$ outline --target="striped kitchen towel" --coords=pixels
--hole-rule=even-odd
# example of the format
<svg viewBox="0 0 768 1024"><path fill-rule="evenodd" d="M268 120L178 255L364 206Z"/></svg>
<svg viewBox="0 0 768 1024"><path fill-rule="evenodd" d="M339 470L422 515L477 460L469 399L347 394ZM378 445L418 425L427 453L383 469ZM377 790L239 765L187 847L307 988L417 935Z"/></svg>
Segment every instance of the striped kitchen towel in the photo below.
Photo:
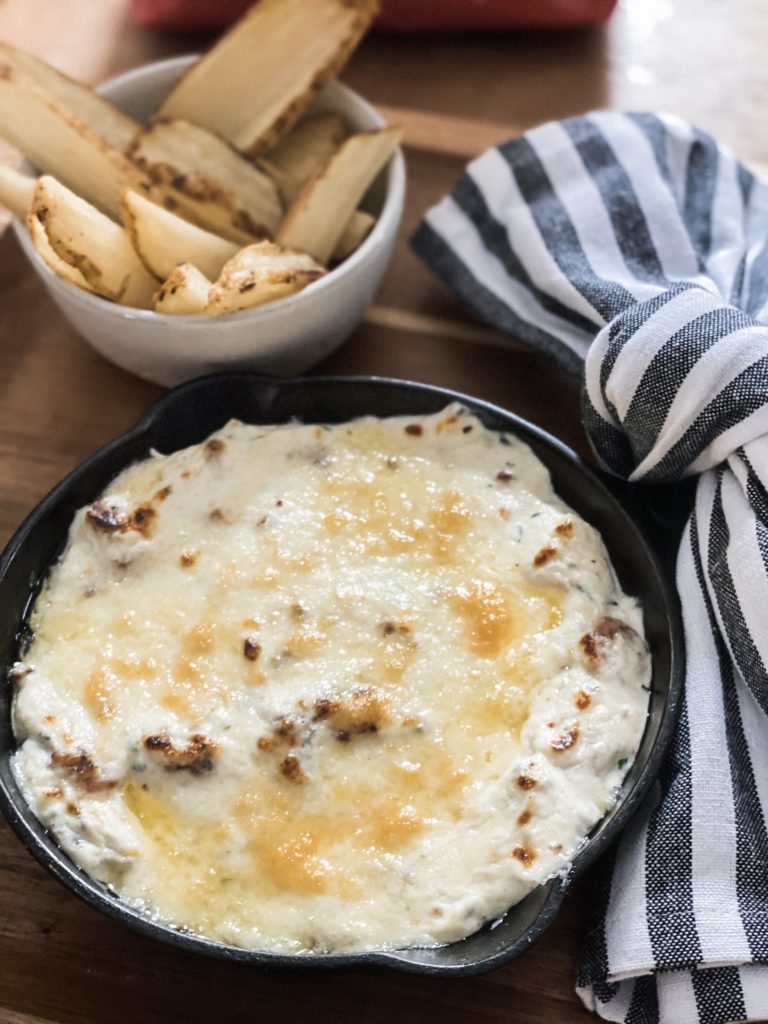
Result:
<svg viewBox="0 0 768 1024"><path fill-rule="evenodd" d="M697 474L695 505L685 529L677 560L677 583L682 605L687 653L685 698L676 734L661 773L656 795L605 862L597 917L587 936L577 989L584 1002L608 1020L639 1024L711 1024L768 1018L768 369L768 186L704 133L670 116L600 112L537 128L475 159L451 195L431 209L412 240L416 250L438 276L481 318L542 349L583 377L583 419L593 448L602 465L628 480L658 482Z"/></svg>

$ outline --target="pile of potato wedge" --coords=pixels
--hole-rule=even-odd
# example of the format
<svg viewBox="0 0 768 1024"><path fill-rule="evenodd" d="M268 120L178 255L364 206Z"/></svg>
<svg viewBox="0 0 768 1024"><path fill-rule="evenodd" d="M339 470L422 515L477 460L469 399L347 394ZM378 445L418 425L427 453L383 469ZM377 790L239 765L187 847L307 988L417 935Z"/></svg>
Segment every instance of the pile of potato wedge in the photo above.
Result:
<svg viewBox="0 0 768 1024"><path fill-rule="evenodd" d="M369 186L396 150L401 134L394 127L353 134L334 112L302 117L319 88L339 72L378 11L375 0L258 0L217 44L189 68L163 100L147 126L137 123L95 92L33 56L0 42L0 133L42 174L37 178L0 166L0 202L26 222L33 244L48 266L71 284L119 304L169 314L225 314L275 300L307 287L352 253L370 232L375 219L358 206Z"/></svg>

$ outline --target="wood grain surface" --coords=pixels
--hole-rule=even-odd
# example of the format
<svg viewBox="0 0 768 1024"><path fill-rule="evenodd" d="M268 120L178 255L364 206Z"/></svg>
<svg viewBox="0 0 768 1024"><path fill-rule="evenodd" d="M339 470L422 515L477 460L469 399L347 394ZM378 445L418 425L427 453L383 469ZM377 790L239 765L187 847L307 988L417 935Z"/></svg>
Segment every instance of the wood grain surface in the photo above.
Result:
<svg viewBox="0 0 768 1024"><path fill-rule="evenodd" d="M412 256L406 240L427 207L452 186L469 157L533 124L603 106L670 110L716 134L754 165L768 165L768 134L764 126L768 73L763 48L768 35L768 3L755 0L624 0L608 28L571 33L367 38L342 77L404 127L409 180L405 216L392 265L363 325L317 372L381 374L447 385L497 402L545 427L584 453L586 447L579 419L579 382L511 339L471 319ZM316 975L259 972L184 954L132 933L77 901L32 860L5 825L0 825L0 1024L172 1024L228 1021L502 1021L506 1024L575 1024L592 1020L573 992L579 948L597 869L575 886L554 926L526 956L484 977L448 981L369 971ZM0 540L4 541L36 501L84 456L131 424L162 391L107 364L80 340L45 295L8 230L0 240ZM201 48L206 40L154 34L131 25L126 0L0 0L0 37L37 53L73 75L94 82L139 63Z"/></svg>

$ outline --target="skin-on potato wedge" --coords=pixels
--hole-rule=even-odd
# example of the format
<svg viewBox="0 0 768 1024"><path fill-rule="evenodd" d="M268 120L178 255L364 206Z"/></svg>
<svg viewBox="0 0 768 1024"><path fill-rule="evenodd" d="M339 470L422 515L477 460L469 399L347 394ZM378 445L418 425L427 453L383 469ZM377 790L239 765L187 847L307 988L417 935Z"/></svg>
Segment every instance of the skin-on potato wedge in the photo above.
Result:
<svg viewBox="0 0 768 1024"><path fill-rule="evenodd" d="M181 192L167 184L157 183L151 186L148 195L152 200L201 228L237 244L242 247L263 239L263 234L256 235L233 224L230 210L216 201L205 198L196 198Z"/></svg>
<svg viewBox="0 0 768 1024"><path fill-rule="evenodd" d="M182 263L174 269L157 292L153 300L153 308L156 312L173 315L201 314L205 312L212 283L198 268L189 263Z"/></svg>
<svg viewBox="0 0 768 1024"><path fill-rule="evenodd" d="M115 106L84 84L73 79L33 55L17 49L5 42L0 42L0 61L26 75L47 93L69 110L83 123L87 125L117 150L123 153L140 128L140 124L118 110Z"/></svg>
<svg viewBox="0 0 768 1024"><path fill-rule="evenodd" d="M127 185L144 191L150 184L139 169L58 101L25 74L0 59L0 134L17 147L34 166L46 174L50 174L104 212L116 219L119 214L119 200L121 189Z"/></svg>
<svg viewBox="0 0 768 1024"><path fill-rule="evenodd" d="M239 250L237 245L204 230L179 217L128 188L123 194L121 206L123 223L134 249L148 270L163 282L179 263L190 262L207 276L214 279L218 276L226 262Z"/></svg>
<svg viewBox="0 0 768 1024"><path fill-rule="evenodd" d="M19 218L25 219L31 203L34 191L36 179L7 166L0 164L0 203Z"/></svg>
<svg viewBox="0 0 768 1024"><path fill-rule="evenodd" d="M338 114L326 113L304 119L291 130L267 155L268 165L280 171L279 185L287 202L292 203L306 183L321 170L347 134L344 122Z"/></svg>
<svg viewBox="0 0 768 1024"><path fill-rule="evenodd" d="M164 118L183 118L214 131L254 157L267 152L286 133L303 112L319 88L339 72L378 11L378 0L314 0L309 6L305 0L260 0L227 32L207 54L186 72L162 103L157 115Z"/></svg>
<svg viewBox="0 0 768 1024"><path fill-rule="evenodd" d="M332 256L332 262L340 262L352 254L362 243L370 232L376 221L374 216L362 210L356 210L348 222L334 249Z"/></svg>
<svg viewBox="0 0 768 1024"><path fill-rule="evenodd" d="M76 267L98 294L126 306L149 308L158 283L147 271L136 254L124 229L49 175L37 180L30 213L39 220L45 229L52 248L66 262Z"/></svg>
<svg viewBox="0 0 768 1024"><path fill-rule="evenodd" d="M269 242L261 242L243 249L226 264L219 278L211 289L206 312L212 315L236 311L276 300L297 292L322 277L327 271L306 254L294 252Z"/></svg>
<svg viewBox="0 0 768 1024"><path fill-rule="evenodd" d="M219 137L203 128L183 120L157 121L136 137L129 150L129 155L155 184L169 186L185 198L222 206L226 212L223 218L240 232L245 232L249 239L274 235L284 211L279 191L273 180Z"/></svg>
<svg viewBox="0 0 768 1024"><path fill-rule="evenodd" d="M54 273L63 279L84 290L92 292L95 291L78 269L61 258L52 247L49 240L44 226L35 214L30 212L25 218L34 247L38 253Z"/></svg>
<svg viewBox="0 0 768 1024"><path fill-rule="evenodd" d="M400 140L400 130L393 128L386 128L377 131L355 134L346 139L336 151L321 172L305 186L290 209L277 234L277 241L284 246L304 250L324 264L328 263L358 204L368 187L393 154Z"/></svg>

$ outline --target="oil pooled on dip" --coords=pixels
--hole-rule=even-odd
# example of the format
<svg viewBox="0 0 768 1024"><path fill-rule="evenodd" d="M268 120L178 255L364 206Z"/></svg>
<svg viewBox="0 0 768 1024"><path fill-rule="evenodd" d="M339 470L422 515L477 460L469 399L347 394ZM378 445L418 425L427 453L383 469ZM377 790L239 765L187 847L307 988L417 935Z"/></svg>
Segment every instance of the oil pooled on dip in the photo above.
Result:
<svg viewBox="0 0 768 1024"><path fill-rule="evenodd" d="M438 944L468 935L568 864L591 827L610 808L645 727L650 663L637 602L621 592L597 533L554 495L546 469L521 441L489 431L460 405L433 416L358 420L334 426L249 426L233 421L202 444L167 456L156 454L121 473L103 496L75 516L67 547L33 608L31 645L13 671L16 777L35 813L79 866L158 918L232 945L285 952L356 950Z"/></svg>

